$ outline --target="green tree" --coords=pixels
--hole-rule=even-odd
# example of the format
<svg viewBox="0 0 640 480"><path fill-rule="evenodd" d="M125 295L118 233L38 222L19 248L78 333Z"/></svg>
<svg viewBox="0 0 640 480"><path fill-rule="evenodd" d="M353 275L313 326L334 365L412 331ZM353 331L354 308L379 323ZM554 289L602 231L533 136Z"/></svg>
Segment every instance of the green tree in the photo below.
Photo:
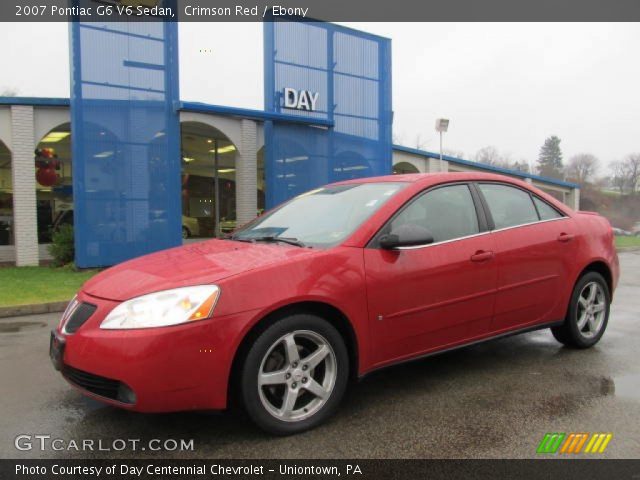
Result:
<svg viewBox="0 0 640 480"><path fill-rule="evenodd" d="M538 170L541 175L554 178L562 178L563 176L562 152L560 148L561 139L554 135L546 139L543 146L541 147L538 160Z"/></svg>

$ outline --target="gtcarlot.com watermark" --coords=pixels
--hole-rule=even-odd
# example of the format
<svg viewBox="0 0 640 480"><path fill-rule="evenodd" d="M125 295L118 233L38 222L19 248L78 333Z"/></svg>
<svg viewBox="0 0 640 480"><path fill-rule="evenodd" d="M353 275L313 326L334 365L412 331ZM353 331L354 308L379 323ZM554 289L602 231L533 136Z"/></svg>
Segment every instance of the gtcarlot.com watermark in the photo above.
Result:
<svg viewBox="0 0 640 480"><path fill-rule="evenodd" d="M20 451L70 451L85 452L137 451L194 451L194 439L152 439L148 440L136 439L83 439L79 440L58 438L48 434L21 434L15 437L14 444L15 448Z"/></svg>

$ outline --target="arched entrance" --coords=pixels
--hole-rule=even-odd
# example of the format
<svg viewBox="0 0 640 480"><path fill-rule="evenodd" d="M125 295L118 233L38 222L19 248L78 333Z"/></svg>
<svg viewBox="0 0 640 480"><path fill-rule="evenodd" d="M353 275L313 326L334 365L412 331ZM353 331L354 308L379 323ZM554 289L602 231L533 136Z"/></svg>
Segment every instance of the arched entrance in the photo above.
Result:
<svg viewBox="0 0 640 480"><path fill-rule="evenodd" d="M407 162L400 162L393 165L393 174L408 174L419 173L418 168L412 164Z"/></svg>
<svg viewBox="0 0 640 480"><path fill-rule="evenodd" d="M227 233L236 228L236 161L237 147L223 132L207 124L193 121L181 122L181 165L182 199L182 226L183 238L211 238Z"/></svg>

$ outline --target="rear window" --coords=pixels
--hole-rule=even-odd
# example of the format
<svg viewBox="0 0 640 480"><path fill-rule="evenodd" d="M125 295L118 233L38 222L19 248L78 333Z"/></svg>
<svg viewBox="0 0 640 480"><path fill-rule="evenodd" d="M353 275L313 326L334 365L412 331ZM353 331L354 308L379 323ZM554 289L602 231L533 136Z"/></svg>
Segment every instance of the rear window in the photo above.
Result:
<svg viewBox="0 0 640 480"><path fill-rule="evenodd" d="M526 192L515 187L497 184L480 184L479 188L486 200L495 224L496 230L539 221L538 215L530 195Z"/></svg>
<svg viewBox="0 0 640 480"><path fill-rule="evenodd" d="M549 220L557 218L561 218L563 216L554 208L545 202L534 196L533 195L533 199L539 215L541 220Z"/></svg>

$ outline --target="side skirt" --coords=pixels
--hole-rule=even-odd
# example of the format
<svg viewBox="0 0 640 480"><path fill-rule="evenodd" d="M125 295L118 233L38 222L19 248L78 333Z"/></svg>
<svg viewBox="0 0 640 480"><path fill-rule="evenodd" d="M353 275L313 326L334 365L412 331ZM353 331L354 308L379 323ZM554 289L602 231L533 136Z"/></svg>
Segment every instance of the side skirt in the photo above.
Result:
<svg viewBox="0 0 640 480"><path fill-rule="evenodd" d="M488 337L454 346L440 350L433 351L406 359L401 360L373 368L358 376L358 381L360 381L371 373L390 367L418 361L430 357L454 351L476 345L512 336L562 325L565 320L561 320L543 324L535 325L498 334L494 336Z"/></svg>

